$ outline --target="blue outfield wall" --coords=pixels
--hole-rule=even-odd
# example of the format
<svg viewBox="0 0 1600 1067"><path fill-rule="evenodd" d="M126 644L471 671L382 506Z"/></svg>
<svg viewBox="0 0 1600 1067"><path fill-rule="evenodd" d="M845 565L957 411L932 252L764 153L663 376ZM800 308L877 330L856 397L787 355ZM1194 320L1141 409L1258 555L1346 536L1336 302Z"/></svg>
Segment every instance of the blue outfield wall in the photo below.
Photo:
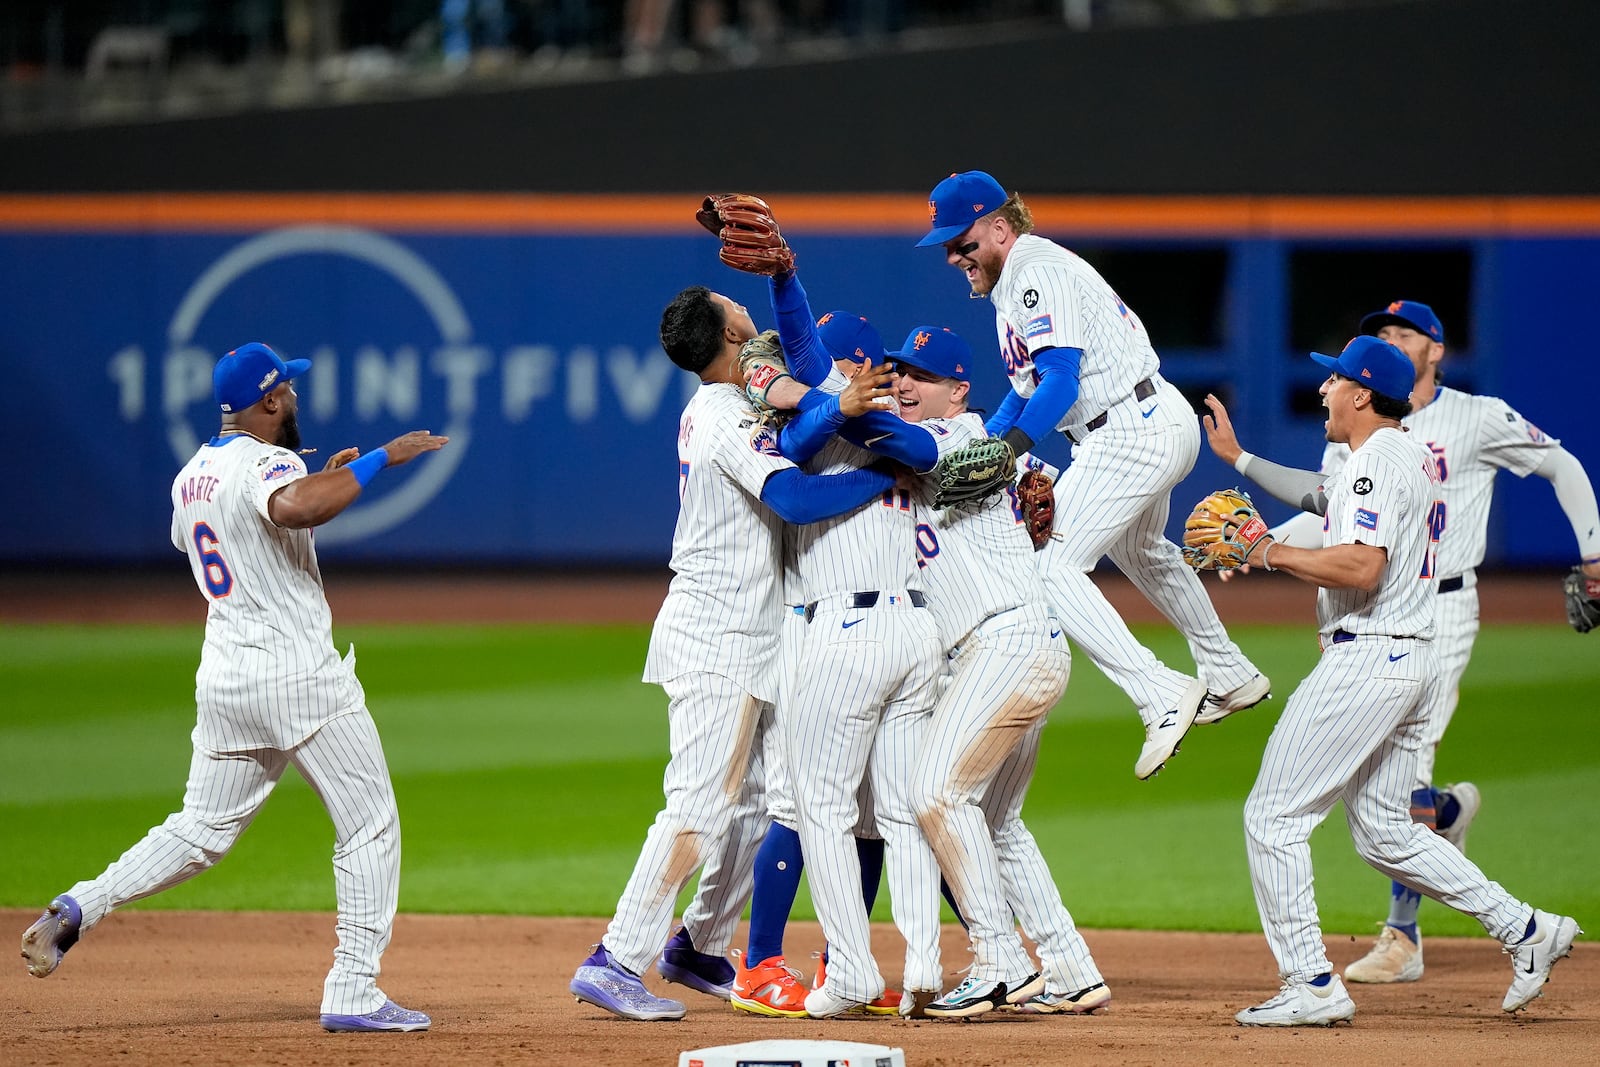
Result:
<svg viewBox="0 0 1600 1067"><path fill-rule="evenodd" d="M413 427L451 434L449 449L376 479L353 508L317 533L324 559L647 566L666 562L676 510L675 423L696 381L672 367L656 344L660 309L685 284L704 283L749 305L759 325L771 323L764 281L724 269L704 235L412 234L328 225L228 233L0 231L0 355L22 457L0 554L12 566L32 561L125 564L167 557L170 479L217 423L208 377L215 357L245 340L261 340L317 364L299 389L305 444L325 456L348 444L370 449ZM1600 278L1600 240L1496 238L1472 241L1471 350L1451 350L1479 392L1499 393L1600 474L1600 432L1589 403L1595 356L1580 313ZM1262 237L1223 241L1230 254L1219 347L1162 350L1165 374L1182 388L1227 387L1246 446L1286 462L1314 465L1321 449L1321 418L1287 405L1289 392L1314 388L1322 375L1287 343L1287 242ZM813 233L796 244L814 311L844 308L869 315L893 348L913 325L936 322L964 334L979 354L978 404L992 407L1006 387L994 351L992 312L933 251L913 249L907 236ZM1491 540L1491 563L1560 565L1574 557L1573 537L1546 482L1502 476ZM1204 449L1195 473L1174 493L1173 534L1192 500L1237 478ZM1043 454L1064 463L1068 450L1059 440Z"/></svg>

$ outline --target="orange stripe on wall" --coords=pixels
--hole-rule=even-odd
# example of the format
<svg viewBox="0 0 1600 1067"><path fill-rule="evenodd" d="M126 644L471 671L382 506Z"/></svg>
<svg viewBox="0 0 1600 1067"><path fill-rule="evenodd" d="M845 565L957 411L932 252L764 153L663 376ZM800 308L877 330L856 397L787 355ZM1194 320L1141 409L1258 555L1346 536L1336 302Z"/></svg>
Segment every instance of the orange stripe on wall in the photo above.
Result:
<svg viewBox="0 0 1600 1067"><path fill-rule="evenodd" d="M348 225L400 232L539 234L693 234L696 195L406 194L171 194L0 195L0 230L41 232L248 231L292 225ZM1027 199L1041 231L1136 237L1192 237L1600 235L1600 197L1546 198L1098 197L1041 196ZM924 231L927 217L926 198L915 194L816 195L776 193L768 198L786 230L916 236Z"/></svg>

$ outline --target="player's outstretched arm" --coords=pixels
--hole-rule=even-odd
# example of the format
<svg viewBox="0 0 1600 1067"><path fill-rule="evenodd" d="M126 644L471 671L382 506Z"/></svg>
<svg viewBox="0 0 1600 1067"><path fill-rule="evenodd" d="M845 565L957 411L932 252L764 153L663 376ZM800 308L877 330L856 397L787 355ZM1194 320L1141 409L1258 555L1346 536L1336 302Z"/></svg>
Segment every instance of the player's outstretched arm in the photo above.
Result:
<svg viewBox="0 0 1600 1067"><path fill-rule="evenodd" d="M1348 543L1312 549L1297 548L1274 542L1253 554L1253 562L1270 570L1282 570L1310 584L1325 588L1345 588L1369 591L1376 589L1381 579L1388 557L1385 548L1358 543Z"/></svg>
<svg viewBox="0 0 1600 1067"><path fill-rule="evenodd" d="M386 467L403 465L420 455L443 447L450 439L418 429L396 438L378 450L335 464L341 457L358 450L345 449L336 454L322 472L295 480L273 494L268 503L268 511L274 523L285 528L304 529L324 524L340 513L354 501L371 478Z"/></svg>
<svg viewBox="0 0 1600 1067"><path fill-rule="evenodd" d="M1215 453L1278 500L1319 516L1326 513L1327 499L1323 490L1324 474L1283 466L1246 451L1239 444L1225 407L1214 395L1208 394L1204 401L1212 415L1202 417L1208 441Z"/></svg>

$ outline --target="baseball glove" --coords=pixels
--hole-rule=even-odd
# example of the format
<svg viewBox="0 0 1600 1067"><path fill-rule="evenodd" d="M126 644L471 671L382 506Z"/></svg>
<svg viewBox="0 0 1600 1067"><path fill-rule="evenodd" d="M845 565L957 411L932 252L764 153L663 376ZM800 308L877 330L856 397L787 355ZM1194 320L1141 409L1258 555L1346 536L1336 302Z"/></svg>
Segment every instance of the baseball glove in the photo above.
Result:
<svg viewBox="0 0 1600 1067"><path fill-rule="evenodd" d="M735 193L705 197L695 219L723 242L719 257L726 265L744 272L769 276L794 270L795 257L782 235L769 206L760 198L749 194Z"/></svg>
<svg viewBox="0 0 1600 1067"><path fill-rule="evenodd" d="M1258 514L1249 494L1238 488L1213 492L1197 504L1187 520L1182 553L1185 561L1196 570L1231 570L1246 564L1254 547L1267 535L1268 527Z"/></svg>
<svg viewBox="0 0 1600 1067"><path fill-rule="evenodd" d="M981 500L1012 485L1016 477L1016 460L1011 445L1000 437L987 437L953 450L942 457L933 472L936 488L933 505L942 508L957 504Z"/></svg>
<svg viewBox="0 0 1600 1067"><path fill-rule="evenodd" d="M1579 633L1586 633L1600 626L1600 579L1587 578L1580 567L1575 567L1565 578L1563 587L1569 624Z"/></svg>
<svg viewBox="0 0 1600 1067"><path fill-rule="evenodd" d="M1051 538L1054 514L1054 482L1046 473L1036 469L1029 469L1022 474L1017 483L1016 494L1024 525L1037 552Z"/></svg>
<svg viewBox="0 0 1600 1067"><path fill-rule="evenodd" d="M746 382L745 393L758 412L766 416L774 415L778 410L768 401L769 392L777 382L791 378L776 330L768 330L743 343L739 356L739 369Z"/></svg>

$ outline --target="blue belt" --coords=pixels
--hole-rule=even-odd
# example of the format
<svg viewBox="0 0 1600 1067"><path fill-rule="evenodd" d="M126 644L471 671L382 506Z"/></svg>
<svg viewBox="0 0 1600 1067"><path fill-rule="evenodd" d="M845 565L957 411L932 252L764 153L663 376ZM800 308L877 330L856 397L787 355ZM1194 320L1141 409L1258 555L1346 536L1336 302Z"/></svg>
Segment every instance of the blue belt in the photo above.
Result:
<svg viewBox="0 0 1600 1067"><path fill-rule="evenodd" d="M853 609L865 609L875 607L880 599L880 591L864 591L849 594L848 606ZM927 602L924 594L918 590L907 590L906 597L913 607L924 608ZM811 622L820 602L811 602L804 607L803 613L807 622Z"/></svg>

